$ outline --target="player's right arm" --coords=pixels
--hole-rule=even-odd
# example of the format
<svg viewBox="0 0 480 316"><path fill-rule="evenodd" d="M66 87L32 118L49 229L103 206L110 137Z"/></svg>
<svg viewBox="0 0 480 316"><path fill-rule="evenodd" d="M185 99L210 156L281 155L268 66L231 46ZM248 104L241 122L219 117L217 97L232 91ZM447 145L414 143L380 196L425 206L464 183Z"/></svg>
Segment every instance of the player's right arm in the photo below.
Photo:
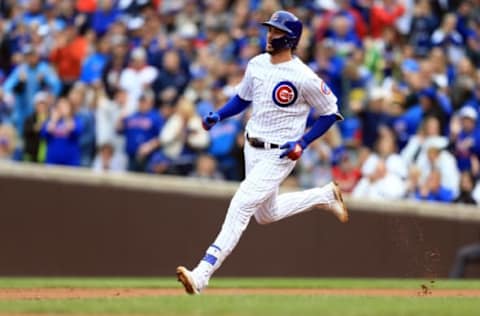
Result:
<svg viewBox="0 0 480 316"><path fill-rule="evenodd" d="M250 72L250 62L246 70L245 75L238 87L238 93L233 97L223 106L219 110L215 112L211 112L203 118L202 122L204 129L208 130L214 126L218 122L227 118L238 114L242 112L251 104L252 96L252 78Z"/></svg>

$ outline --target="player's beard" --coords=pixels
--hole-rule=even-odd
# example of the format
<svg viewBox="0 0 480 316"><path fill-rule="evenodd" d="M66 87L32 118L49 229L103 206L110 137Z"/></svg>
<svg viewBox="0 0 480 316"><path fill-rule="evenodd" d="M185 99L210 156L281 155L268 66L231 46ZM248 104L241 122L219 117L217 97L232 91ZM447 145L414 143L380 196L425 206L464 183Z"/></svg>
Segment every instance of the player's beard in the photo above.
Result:
<svg viewBox="0 0 480 316"><path fill-rule="evenodd" d="M270 44L267 44L266 48L266 52L273 56L274 55L276 55L281 52L285 50L289 50L291 48L284 48L278 49L272 48L274 47Z"/></svg>

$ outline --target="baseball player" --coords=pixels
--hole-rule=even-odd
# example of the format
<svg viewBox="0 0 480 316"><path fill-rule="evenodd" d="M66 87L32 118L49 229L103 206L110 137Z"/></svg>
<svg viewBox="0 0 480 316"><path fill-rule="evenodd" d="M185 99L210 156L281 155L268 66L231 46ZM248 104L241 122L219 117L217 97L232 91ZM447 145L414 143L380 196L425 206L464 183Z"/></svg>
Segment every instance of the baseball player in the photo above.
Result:
<svg viewBox="0 0 480 316"><path fill-rule="evenodd" d="M278 194L279 186L294 168L296 161L308 145L323 134L338 120L343 119L337 108L337 99L325 83L293 53L300 39L302 31L302 24L296 16L286 11L277 11L263 25L268 27L266 52L251 59L248 63L244 77L238 88L238 93L216 112L211 112L203 118L204 128L209 129L218 122L241 112L251 105L253 112L246 126L245 159L246 177L232 199L221 231L196 268L191 271L182 266L177 267L177 276L188 294L199 294L208 284L210 278L238 243L252 216L261 224L268 224L308 210L315 206L321 206L335 214L342 223L348 221L348 214L338 187L333 183L321 187L293 193ZM312 106L317 112L321 114L309 131L305 133L307 117Z"/></svg>

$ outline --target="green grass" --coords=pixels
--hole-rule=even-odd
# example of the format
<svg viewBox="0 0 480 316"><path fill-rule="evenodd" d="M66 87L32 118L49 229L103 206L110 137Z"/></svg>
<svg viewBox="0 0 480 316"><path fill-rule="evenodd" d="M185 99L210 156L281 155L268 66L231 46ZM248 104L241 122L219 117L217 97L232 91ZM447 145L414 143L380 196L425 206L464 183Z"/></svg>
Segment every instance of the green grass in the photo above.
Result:
<svg viewBox="0 0 480 316"><path fill-rule="evenodd" d="M423 284L430 285L430 279L369 279L359 278L355 279L339 278L213 278L210 283L210 288L376 288L417 289ZM58 278L25 278L0 278L0 288L37 288L41 287L46 288L72 287L79 288L175 288L180 286L175 278ZM434 288L443 289L480 289L480 280L459 280L435 279Z"/></svg>
<svg viewBox="0 0 480 316"><path fill-rule="evenodd" d="M450 315L477 316L480 309L480 303L478 298L428 298L423 297L415 298L360 297L310 296L261 296L247 295L240 296L157 297L133 298L50 300L28 301L0 301L0 311L6 313L27 313L64 314L152 315L196 315L223 316L230 315L235 316L258 315L285 315L306 316L310 315L375 316L426 315L445 316Z"/></svg>
<svg viewBox="0 0 480 316"><path fill-rule="evenodd" d="M446 316L477 316L480 312L480 299L463 297L442 298L438 297L367 297L341 296L233 295L206 295L193 297L189 296L126 298L78 299L18 300L0 301L0 315L22 314L69 315L171 315L182 316L191 315L200 316L207 315L211 316L284 315L307 316L311 315L334 316L421 316L425 315ZM267 287L280 288L382 288L419 289L422 284L430 284L428 280L412 279L326 279L244 278L240 279L226 278L215 278L211 283L212 288L263 288ZM170 288L179 286L174 278L0 278L0 288L65 287L94 288ZM480 280L464 280L460 281L436 280L434 289L480 289Z"/></svg>

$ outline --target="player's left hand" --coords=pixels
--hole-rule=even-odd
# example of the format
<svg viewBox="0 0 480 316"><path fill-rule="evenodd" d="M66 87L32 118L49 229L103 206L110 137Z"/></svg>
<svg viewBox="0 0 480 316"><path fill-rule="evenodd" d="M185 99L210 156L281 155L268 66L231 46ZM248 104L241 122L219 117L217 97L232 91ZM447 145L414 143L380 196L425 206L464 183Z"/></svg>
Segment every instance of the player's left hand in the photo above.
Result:
<svg viewBox="0 0 480 316"><path fill-rule="evenodd" d="M218 113L216 112L210 112L203 118L202 123L202 125L204 129L208 131L209 130L218 122L220 121L220 117Z"/></svg>
<svg viewBox="0 0 480 316"><path fill-rule="evenodd" d="M299 159L301 156L305 147L306 147L304 141L303 143L303 140L295 141L288 142L284 144L279 148L285 150L281 153L280 158L288 157L289 159L294 161Z"/></svg>

